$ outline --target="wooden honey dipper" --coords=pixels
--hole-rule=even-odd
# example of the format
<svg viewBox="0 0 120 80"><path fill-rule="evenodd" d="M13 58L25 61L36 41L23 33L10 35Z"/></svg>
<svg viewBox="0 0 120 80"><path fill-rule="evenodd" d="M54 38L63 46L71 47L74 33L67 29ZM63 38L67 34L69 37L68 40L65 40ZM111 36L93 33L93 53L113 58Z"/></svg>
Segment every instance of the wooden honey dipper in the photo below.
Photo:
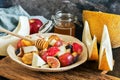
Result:
<svg viewBox="0 0 120 80"><path fill-rule="evenodd" d="M0 27L0 32L4 32L11 35L15 36L19 38L24 39L31 42L39 49L44 49L48 47L48 42L43 39L32 40L32 39L19 35L9 31L10 30L3 29L5 28Z"/></svg>

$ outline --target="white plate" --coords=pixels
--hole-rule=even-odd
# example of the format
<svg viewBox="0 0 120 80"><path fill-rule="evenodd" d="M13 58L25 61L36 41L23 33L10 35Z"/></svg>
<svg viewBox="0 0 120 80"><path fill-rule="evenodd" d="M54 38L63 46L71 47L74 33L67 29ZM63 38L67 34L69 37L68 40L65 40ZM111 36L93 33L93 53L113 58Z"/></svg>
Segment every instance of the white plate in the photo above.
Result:
<svg viewBox="0 0 120 80"><path fill-rule="evenodd" d="M66 71L76 67L84 63L85 61L86 63L87 57L87 49L83 43L79 40L71 36L66 35L62 35L53 33L47 33L43 34L35 34L31 36L40 35L47 37L46 36L54 35L53 34L57 35L63 40L67 42L67 41L76 42L82 45L83 49L83 50L77 62L68 66L64 67L56 68L36 68L25 64L18 59L20 58L16 56L15 51L15 47L11 45L8 46L7 50L8 54L11 59L19 64L23 65L22 66L34 71L49 72L57 72Z"/></svg>

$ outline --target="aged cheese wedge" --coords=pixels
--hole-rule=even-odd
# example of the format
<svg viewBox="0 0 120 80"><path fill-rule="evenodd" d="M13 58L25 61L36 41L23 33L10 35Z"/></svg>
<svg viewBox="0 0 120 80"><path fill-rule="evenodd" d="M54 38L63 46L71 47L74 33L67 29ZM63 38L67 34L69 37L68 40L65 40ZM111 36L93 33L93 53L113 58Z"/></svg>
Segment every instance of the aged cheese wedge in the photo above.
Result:
<svg viewBox="0 0 120 80"><path fill-rule="evenodd" d="M87 20L89 24L90 30L92 37L95 35L97 38L98 43L102 42L101 41L101 38L104 24L106 24L108 29L111 42L111 44L113 48L120 47L120 37L117 36L120 36L120 15L113 14L101 12L93 11L84 10L82 15L83 17L83 21L86 21Z"/></svg>
<svg viewBox="0 0 120 80"><path fill-rule="evenodd" d="M66 54L66 50L65 45L63 45L59 47L59 50L61 51L57 52L57 55L58 57L64 54L65 52Z"/></svg>
<svg viewBox="0 0 120 80"><path fill-rule="evenodd" d="M37 54L38 50L35 46L26 46L24 47L23 48L24 53L36 52Z"/></svg>
<svg viewBox="0 0 120 80"><path fill-rule="evenodd" d="M104 25L102 36L102 38L100 46L99 59L99 68L100 70L111 71L113 70L113 57L111 45L110 40L109 33L106 25Z"/></svg>
<svg viewBox="0 0 120 80"><path fill-rule="evenodd" d="M92 39L90 31L88 22L86 20L85 22L83 31L82 40L86 45L88 50L88 55L89 55L88 59L90 60L94 60L98 61L98 52L97 43L97 39L95 35L94 36L92 41Z"/></svg>
<svg viewBox="0 0 120 80"><path fill-rule="evenodd" d="M44 65L45 64L47 63L40 57L39 56L38 54L34 53L33 55L32 66L35 67L40 67Z"/></svg>
<svg viewBox="0 0 120 80"><path fill-rule="evenodd" d="M0 56L6 56L7 54L7 48L9 44L15 45L17 42L18 39L20 39L11 35L7 35L5 36L0 37L0 45L1 43L0 48ZM29 35L30 31L29 21L27 17L23 16L20 16L19 19L19 21L18 25L13 32L20 35L24 36Z"/></svg>

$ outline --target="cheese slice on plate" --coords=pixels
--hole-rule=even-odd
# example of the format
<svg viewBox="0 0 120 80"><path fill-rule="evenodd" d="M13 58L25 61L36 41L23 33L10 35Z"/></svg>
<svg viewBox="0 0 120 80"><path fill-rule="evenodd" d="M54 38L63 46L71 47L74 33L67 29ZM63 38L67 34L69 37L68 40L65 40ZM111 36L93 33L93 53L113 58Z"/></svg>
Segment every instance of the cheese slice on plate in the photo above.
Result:
<svg viewBox="0 0 120 80"><path fill-rule="evenodd" d="M38 51L37 47L33 46L27 46L23 47L23 49L24 53L37 52L38 52Z"/></svg>
<svg viewBox="0 0 120 80"><path fill-rule="evenodd" d="M46 63L38 54L34 53L33 55L32 66L35 67L40 67L46 64Z"/></svg>

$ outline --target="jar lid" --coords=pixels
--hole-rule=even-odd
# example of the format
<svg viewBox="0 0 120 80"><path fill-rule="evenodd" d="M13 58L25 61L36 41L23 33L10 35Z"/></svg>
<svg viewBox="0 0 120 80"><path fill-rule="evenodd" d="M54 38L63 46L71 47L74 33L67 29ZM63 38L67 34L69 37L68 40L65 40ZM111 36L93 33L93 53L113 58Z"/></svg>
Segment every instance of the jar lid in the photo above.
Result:
<svg viewBox="0 0 120 80"><path fill-rule="evenodd" d="M62 13L62 11L58 11L55 16L55 18L56 20L68 22L75 21L75 16L70 13Z"/></svg>

